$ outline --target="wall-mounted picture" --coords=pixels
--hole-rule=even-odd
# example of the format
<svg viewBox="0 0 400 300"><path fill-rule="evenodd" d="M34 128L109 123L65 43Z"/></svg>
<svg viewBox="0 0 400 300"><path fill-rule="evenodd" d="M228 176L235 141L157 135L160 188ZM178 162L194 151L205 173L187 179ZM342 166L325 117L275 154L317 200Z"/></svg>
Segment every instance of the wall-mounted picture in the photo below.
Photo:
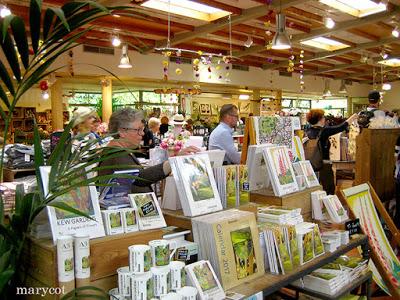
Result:
<svg viewBox="0 0 400 300"><path fill-rule="evenodd" d="M205 115L211 115L211 104L207 104L203 103L201 104L200 105L200 114Z"/></svg>
<svg viewBox="0 0 400 300"><path fill-rule="evenodd" d="M250 113L250 103L246 103L240 102L239 104L239 108L240 114L246 114Z"/></svg>
<svg viewBox="0 0 400 300"><path fill-rule="evenodd" d="M211 115L215 116L219 115L219 111L221 107L221 106L216 104L212 104L211 107Z"/></svg>
<svg viewBox="0 0 400 300"><path fill-rule="evenodd" d="M192 104L192 113L197 114L199 113L200 107L198 102L193 101Z"/></svg>

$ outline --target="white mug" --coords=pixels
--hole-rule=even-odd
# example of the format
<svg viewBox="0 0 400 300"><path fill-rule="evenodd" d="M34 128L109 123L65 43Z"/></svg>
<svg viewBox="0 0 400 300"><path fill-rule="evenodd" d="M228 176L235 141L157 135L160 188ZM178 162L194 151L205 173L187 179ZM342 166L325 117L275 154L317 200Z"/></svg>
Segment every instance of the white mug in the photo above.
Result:
<svg viewBox="0 0 400 300"><path fill-rule="evenodd" d="M121 267L117 269L118 277L118 290L120 295L123 296L130 296L130 277L132 273L130 271L128 266L124 267Z"/></svg>
<svg viewBox="0 0 400 300"><path fill-rule="evenodd" d="M171 261L169 266L170 266L171 287L171 290L175 291L185 286L186 284L186 273L184 267L185 269L185 263L180 261Z"/></svg>
<svg viewBox="0 0 400 300"><path fill-rule="evenodd" d="M177 294L182 296L182 300L196 300L196 297L198 292L196 288L194 287L188 286L186 286L177 291Z"/></svg>
<svg viewBox="0 0 400 300"><path fill-rule="evenodd" d="M161 267L152 267L151 270L153 280L154 294L155 297L160 297L167 294L169 290L169 284L170 278L169 280L170 274L170 270L169 266L163 266Z"/></svg>
<svg viewBox="0 0 400 300"><path fill-rule="evenodd" d="M152 264L154 267L165 266L169 265L170 261L175 253L177 246L177 245L176 241L160 240L153 240L149 242L149 247L150 245L151 249ZM174 249L171 253L170 248Z"/></svg>
<svg viewBox="0 0 400 300"><path fill-rule="evenodd" d="M139 300L144 299L142 300L150 299L154 298L154 290L153 286L152 273L150 272L145 272L147 273L142 273L132 274L130 278L131 278L131 299L134 300Z"/></svg>
<svg viewBox="0 0 400 300"><path fill-rule="evenodd" d="M110 290L109 289L108 295L110 296L110 300L113 300L120 299L120 295L118 289L119 288L114 288Z"/></svg>
<svg viewBox="0 0 400 300"><path fill-rule="evenodd" d="M152 264L151 250L150 246L146 245L133 245L128 247L129 251L129 261L130 271L136 273L141 273L150 271Z"/></svg>

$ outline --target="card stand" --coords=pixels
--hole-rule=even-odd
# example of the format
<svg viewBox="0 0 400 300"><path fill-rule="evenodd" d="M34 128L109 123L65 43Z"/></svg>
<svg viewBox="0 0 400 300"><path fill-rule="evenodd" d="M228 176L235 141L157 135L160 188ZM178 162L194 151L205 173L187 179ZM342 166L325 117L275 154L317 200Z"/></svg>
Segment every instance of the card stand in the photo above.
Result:
<svg viewBox="0 0 400 300"><path fill-rule="evenodd" d="M128 252L128 246L136 244L148 244L149 240L162 239L165 234L169 232L164 229L151 230L128 233L103 237L90 240L90 259L91 273L89 285L103 289L105 292L117 286L117 276L116 272L117 268L129 265ZM26 259L22 264L27 275L27 286L34 287L58 287L57 260L57 250L51 239L37 239L29 238L25 248L23 257ZM48 299L59 299L57 296L45 298Z"/></svg>
<svg viewBox="0 0 400 300"><path fill-rule="evenodd" d="M315 186L317 187L308 188L304 190L289 194L281 196L275 196L272 189L265 189L257 191L250 192L250 201L258 204L267 205L274 205L290 207L297 208L301 208L301 213L305 221L311 220L311 214L312 210L311 201L311 193L318 190L322 190L322 186Z"/></svg>
<svg viewBox="0 0 400 300"><path fill-rule="evenodd" d="M176 210L180 210L182 209L175 181L173 176L168 176L165 180L165 185L161 206L162 209L166 209L176 211Z"/></svg>

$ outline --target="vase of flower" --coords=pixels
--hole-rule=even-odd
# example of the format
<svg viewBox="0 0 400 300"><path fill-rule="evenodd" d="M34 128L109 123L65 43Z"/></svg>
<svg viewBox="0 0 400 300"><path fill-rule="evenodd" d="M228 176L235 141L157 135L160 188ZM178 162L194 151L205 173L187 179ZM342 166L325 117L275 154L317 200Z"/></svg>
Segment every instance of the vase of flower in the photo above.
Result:
<svg viewBox="0 0 400 300"><path fill-rule="evenodd" d="M160 144L160 147L168 151L168 156L170 157L177 156L179 152L183 147L184 143L183 140L179 139L176 139L173 135L169 135L169 136L163 139Z"/></svg>

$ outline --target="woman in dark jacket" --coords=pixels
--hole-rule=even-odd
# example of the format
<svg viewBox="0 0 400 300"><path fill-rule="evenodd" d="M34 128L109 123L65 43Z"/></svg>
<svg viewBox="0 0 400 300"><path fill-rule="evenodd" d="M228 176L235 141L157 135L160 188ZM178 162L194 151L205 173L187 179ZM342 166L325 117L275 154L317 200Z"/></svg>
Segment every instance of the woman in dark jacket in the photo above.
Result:
<svg viewBox="0 0 400 300"><path fill-rule="evenodd" d="M138 177L142 179L135 180L132 187L132 193L139 193L152 192L151 185L167 177L171 172L170 162L166 161L158 165L152 166L144 169L134 154L125 150L130 149L135 149L139 146L144 134L144 125L142 121L143 117L141 113L129 108L124 108L113 113L110 118L109 125L109 134L115 134L116 138L110 142L107 146L112 147L120 147L122 152L125 152L125 155L110 159L101 163L100 167L109 166L113 166L115 168L99 170L99 176L104 175L111 174L115 171L123 169L127 165L132 165L132 169L139 168L139 173ZM200 150L195 147L188 147L181 150L179 155L183 155L197 152Z"/></svg>
<svg viewBox="0 0 400 300"><path fill-rule="evenodd" d="M306 130L306 134L309 139L315 139L319 137L319 142L321 146L322 150L323 165L321 170L319 170L320 174L319 178L321 184L326 192L331 195L335 193L335 189L332 166L329 155L330 149L330 144L329 137L336 134L346 130L353 121L357 119L357 114L354 114L341 124L336 126L326 126L325 121L324 110L320 109L311 109L307 115L307 120L311 126L311 127Z"/></svg>

